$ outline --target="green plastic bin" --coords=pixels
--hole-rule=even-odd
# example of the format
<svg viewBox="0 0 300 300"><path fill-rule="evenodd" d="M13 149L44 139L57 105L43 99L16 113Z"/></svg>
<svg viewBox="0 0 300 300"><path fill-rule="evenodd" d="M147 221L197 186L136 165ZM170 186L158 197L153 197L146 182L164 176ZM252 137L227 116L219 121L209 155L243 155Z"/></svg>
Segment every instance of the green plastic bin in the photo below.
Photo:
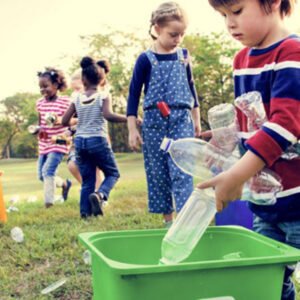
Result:
<svg viewBox="0 0 300 300"><path fill-rule="evenodd" d="M93 300L163 300L167 299L178 300L193 300L205 298L231 297L237 300L280 300L285 265L295 263L300 259L300 250L275 241L244 228L236 226L220 226L216 227L209 227L197 245L189 258L177 265L158 265L161 252L161 242L167 230L151 230L83 233L79 235L80 241L91 251L92 263Z"/></svg>

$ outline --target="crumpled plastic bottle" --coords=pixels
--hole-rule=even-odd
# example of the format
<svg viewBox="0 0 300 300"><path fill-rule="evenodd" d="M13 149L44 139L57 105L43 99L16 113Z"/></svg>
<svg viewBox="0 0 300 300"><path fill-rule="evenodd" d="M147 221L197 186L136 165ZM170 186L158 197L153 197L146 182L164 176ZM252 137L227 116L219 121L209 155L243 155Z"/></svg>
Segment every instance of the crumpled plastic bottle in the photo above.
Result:
<svg viewBox="0 0 300 300"><path fill-rule="evenodd" d="M253 132L261 128L262 124L267 121L266 113L264 107L261 95L258 91L251 91L240 96L236 98L234 102L235 106L239 108L247 117L247 122L248 132ZM289 146L281 156L284 159L290 160L295 158L299 158L300 154L300 144L299 140L293 144Z"/></svg>
<svg viewBox="0 0 300 300"><path fill-rule="evenodd" d="M15 227L11 229L11 238L18 243L22 243L24 240L24 234L21 228L19 227Z"/></svg>
<svg viewBox="0 0 300 300"><path fill-rule="evenodd" d="M85 264L90 265L91 265L91 252L89 250L85 250L83 254L83 259Z"/></svg>
<svg viewBox="0 0 300 300"><path fill-rule="evenodd" d="M235 108L232 104L226 103L221 103L221 104L214 106L208 110L208 120L211 130L212 134L212 138L210 142L223 151L224 155L232 153L236 147L238 143L238 125L237 121Z"/></svg>

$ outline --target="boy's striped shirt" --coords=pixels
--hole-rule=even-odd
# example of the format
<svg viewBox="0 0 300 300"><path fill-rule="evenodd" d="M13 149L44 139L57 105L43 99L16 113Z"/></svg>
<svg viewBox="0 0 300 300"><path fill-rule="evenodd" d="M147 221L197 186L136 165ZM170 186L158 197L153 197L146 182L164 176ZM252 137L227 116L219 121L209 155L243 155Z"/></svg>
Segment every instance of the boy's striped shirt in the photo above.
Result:
<svg viewBox="0 0 300 300"><path fill-rule="evenodd" d="M234 72L235 94L236 97L251 91L257 91L261 93L268 120L255 134L250 136L245 145L247 148L263 159L267 166L276 172L281 178L284 189L284 191L278 194L278 203L282 198L286 205L295 208L293 201L297 201L300 210L300 157L290 160L281 159L281 156L288 147L298 142L300 135L300 40L298 36L293 35L265 49L255 49L245 48L240 51L235 58L234 63ZM247 137L247 117L239 110L237 110L238 118L241 132L241 136ZM276 203L275 207L259 207L262 211L275 210L281 205ZM285 216L293 214L286 212ZM300 217L300 212L296 214Z"/></svg>

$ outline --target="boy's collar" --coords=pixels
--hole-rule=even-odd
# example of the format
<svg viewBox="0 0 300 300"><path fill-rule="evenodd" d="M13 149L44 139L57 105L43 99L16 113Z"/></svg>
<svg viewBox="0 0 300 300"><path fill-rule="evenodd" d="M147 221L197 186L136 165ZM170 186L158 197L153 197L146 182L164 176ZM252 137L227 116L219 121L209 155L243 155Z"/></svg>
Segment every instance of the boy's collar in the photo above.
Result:
<svg viewBox="0 0 300 300"><path fill-rule="evenodd" d="M259 48L261 49L253 48L249 48L249 55L252 56L260 55L268 52L274 49L279 46L282 42L288 39L295 38L299 38L299 36L295 34L291 34L281 40L265 48Z"/></svg>

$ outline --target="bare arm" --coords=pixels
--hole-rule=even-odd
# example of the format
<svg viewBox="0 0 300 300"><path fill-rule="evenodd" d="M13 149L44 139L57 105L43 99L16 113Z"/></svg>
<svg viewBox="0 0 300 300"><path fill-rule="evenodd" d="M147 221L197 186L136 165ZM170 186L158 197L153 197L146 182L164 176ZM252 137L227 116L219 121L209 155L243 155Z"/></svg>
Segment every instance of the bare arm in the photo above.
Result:
<svg viewBox="0 0 300 300"><path fill-rule="evenodd" d="M72 124L73 121L70 122L70 121L72 117L76 112L75 104L73 103L71 103L68 109L65 113L62 118L61 123L64 126L71 126L76 124L77 122L74 124ZM72 120L74 120L73 118Z"/></svg>
<svg viewBox="0 0 300 300"><path fill-rule="evenodd" d="M244 183L253 176L261 170L265 165L264 161L259 157L250 151L247 151L245 155L233 166L227 171L223 172L217 176L200 184L198 184L198 188L204 189L206 188L213 187L215 191L216 202L217 210L220 211L225 207L228 202L233 201L240 198L242 191Z"/></svg>
<svg viewBox="0 0 300 300"><path fill-rule="evenodd" d="M201 135L201 128L200 115L200 111L199 107L194 107L192 110L192 117L194 125L195 131L195 136L198 137Z"/></svg>
<svg viewBox="0 0 300 300"><path fill-rule="evenodd" d="M124 115L116 113L114 113L112 109L111 99L112 98L108 97L107 98L103 100L103 115L106 120L112 122L127 122L127 117Z"/></svg>
<svg viewBox="0 0 300 300"><path fill-rule="evenodd" d="M137 128L137 120L136 116L133 116L131 115L127 117L127 123L129 135L128 139L129 145L129 147L133 150L138 150L140 144L144 143L143 142L139 132Z"/></svg>

